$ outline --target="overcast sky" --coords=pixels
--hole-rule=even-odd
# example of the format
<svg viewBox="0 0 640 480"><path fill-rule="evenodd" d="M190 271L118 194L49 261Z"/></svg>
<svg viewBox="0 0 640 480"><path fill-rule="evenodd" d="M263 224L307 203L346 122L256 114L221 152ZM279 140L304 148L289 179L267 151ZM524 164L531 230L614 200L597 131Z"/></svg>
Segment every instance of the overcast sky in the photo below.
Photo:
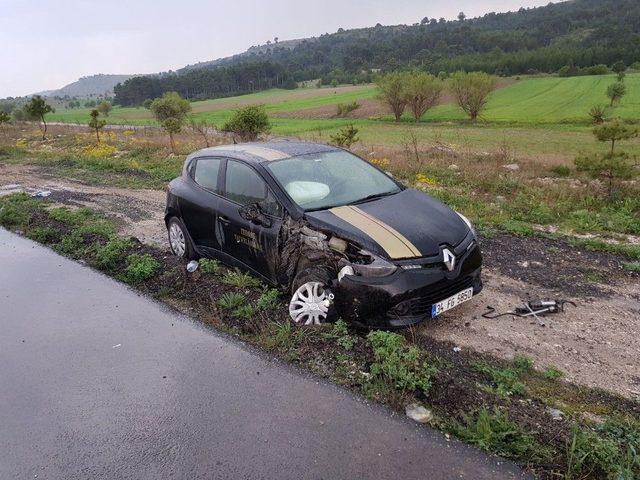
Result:
<svg viewBox="0 0 640 480"><path fill-rule="evenodd" d="M38 91L59 88L83 76L99 73L151 73L168 70L241 52L255 44L261 44L277 36L280 40L314 36L344 28L372 26L379 22L385 25L415 23L425 16L452 19L462 10L471 18L492 11L506 11L547 4L549 0L326 0L111 0L104 2L93 0L0 0L0 97L25 95Z"/></svg>

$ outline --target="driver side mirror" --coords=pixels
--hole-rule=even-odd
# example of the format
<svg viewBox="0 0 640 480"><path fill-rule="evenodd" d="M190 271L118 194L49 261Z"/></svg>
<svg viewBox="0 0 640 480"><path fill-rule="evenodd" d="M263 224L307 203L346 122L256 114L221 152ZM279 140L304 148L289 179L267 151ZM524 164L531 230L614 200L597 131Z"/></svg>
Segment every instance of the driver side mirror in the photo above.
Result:
<svg viewBox="0 0 640 480"><path fill-rule="evenodd" d="M251 203L253 204L246 205L239 208L239 213L242 218L255 224L267 227L267 228L271 226L272 222L271 218L263 214L260 207L259 203Z"/></svg>

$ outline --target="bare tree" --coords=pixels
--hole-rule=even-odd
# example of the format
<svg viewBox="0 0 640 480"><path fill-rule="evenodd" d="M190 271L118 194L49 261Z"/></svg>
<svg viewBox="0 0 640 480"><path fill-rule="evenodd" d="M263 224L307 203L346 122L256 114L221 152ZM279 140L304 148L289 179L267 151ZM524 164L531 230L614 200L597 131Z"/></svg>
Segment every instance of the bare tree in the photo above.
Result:
<svg viewBox="0 0 640 480"><path fill-rule="evenodd" d="M214 124L210 123L205 119L198 120L192 117L189 120L190 126L194 134L197 134L201 136L205 142L206 147L210 147L210 136L213 130L217 129Z"/></svg>

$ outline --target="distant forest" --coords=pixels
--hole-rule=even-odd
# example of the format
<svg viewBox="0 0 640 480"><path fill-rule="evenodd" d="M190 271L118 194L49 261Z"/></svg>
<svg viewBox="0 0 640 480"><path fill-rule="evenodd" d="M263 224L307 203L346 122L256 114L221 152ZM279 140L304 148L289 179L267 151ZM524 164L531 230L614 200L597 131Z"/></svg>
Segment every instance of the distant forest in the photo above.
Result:
<svg viewBox="0 0 640 480"><path fill-rule="evenodd" d="M276 87L295 88L296 82L318 79L355 83L371 80L371 71L387 71L408 68L416 68L434 73L459 71L481 71L501 75L509 75L544 72L553 73L566 66L585 67L622 61L627 65L640 61L640 2L636 0L574 0L510 13L489 13L480 18L451 21L425 17L412 26L383 26L379 24L371 28L344 30L299 42L294 48L283 47L275 43L257 53L250 51L219 62L212 66L130 79L114 88L115 102L123 106L138 105L148 98L155 98L167 91L176 91L186 98L201 99L235 95Z"/></svg>

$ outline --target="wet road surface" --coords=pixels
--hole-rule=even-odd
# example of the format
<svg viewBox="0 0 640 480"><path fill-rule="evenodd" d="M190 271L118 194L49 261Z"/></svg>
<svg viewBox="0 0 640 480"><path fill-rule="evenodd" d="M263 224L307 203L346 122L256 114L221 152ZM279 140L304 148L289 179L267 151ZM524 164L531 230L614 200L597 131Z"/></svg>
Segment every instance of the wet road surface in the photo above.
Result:
<svg viewBox="0 0 640 480"><path fill-rule="evenodd" d="M378 406L371 406L344 391L272 360L169 310L106 277L0 228L0 479L269 479L487 479L522 478L519 468L460 444Z"/></svg>

